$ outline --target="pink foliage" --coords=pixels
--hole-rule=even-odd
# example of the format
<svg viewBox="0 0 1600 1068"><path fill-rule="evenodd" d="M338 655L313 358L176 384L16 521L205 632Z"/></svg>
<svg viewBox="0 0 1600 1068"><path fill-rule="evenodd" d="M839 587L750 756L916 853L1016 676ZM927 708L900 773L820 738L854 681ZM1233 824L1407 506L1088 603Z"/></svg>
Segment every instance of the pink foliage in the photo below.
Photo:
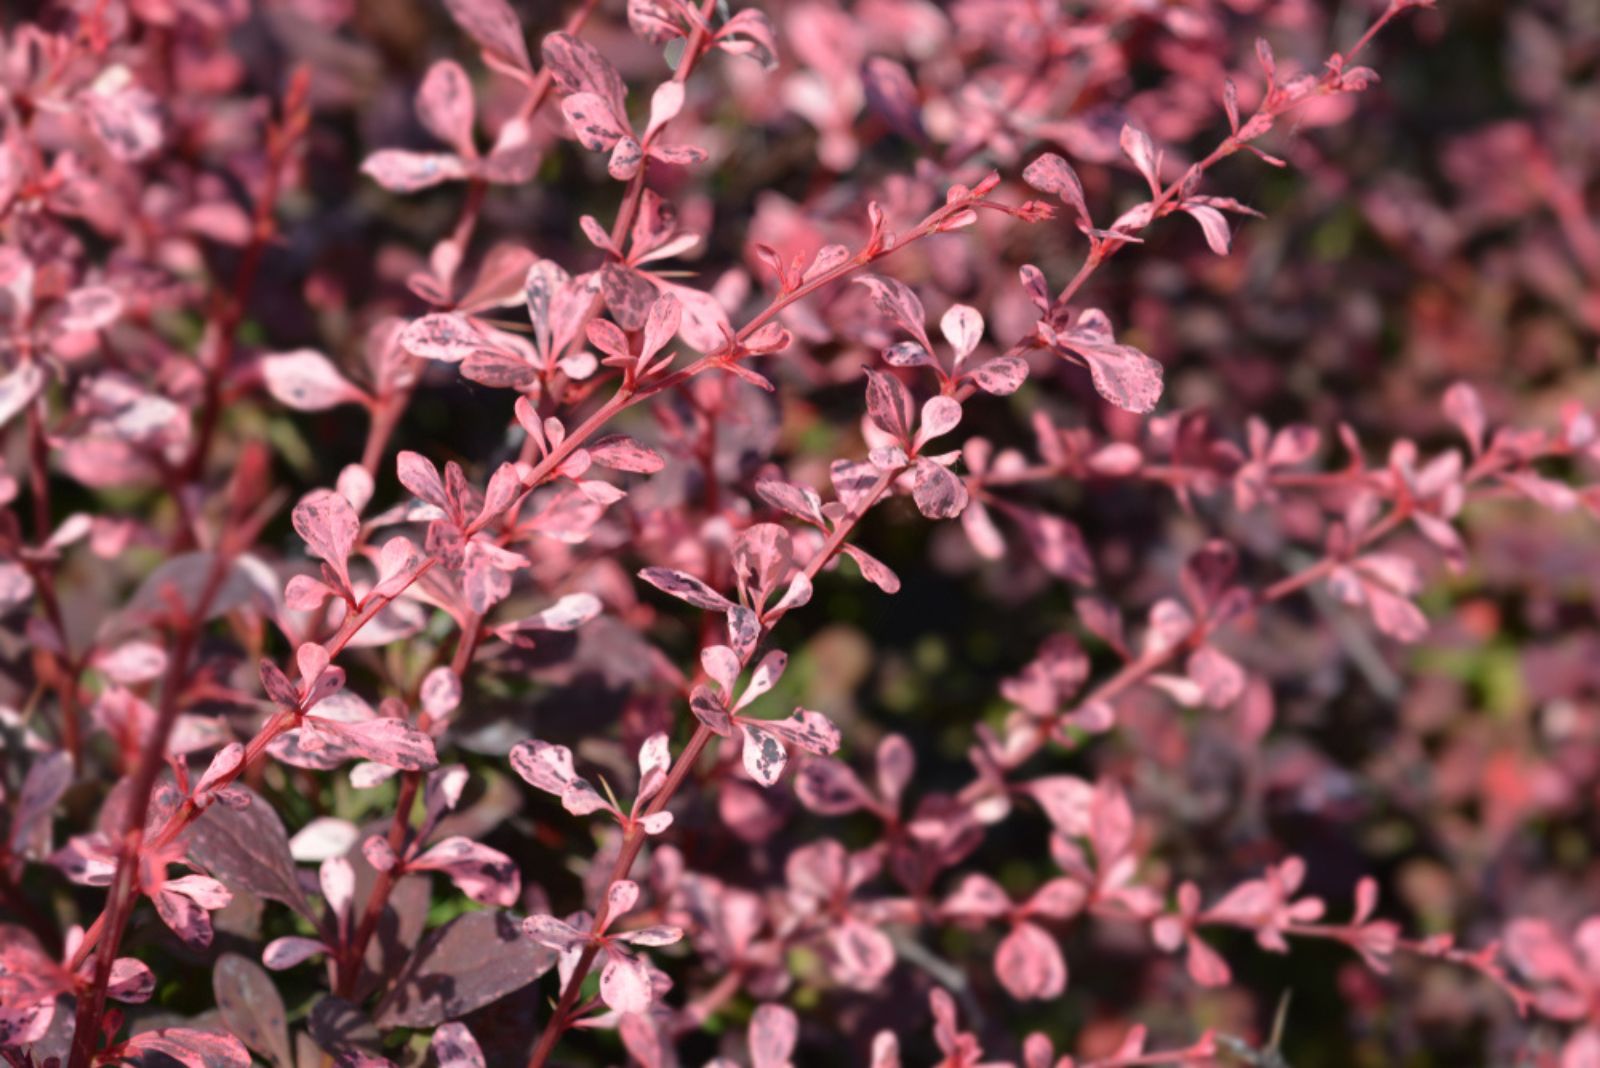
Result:
<svg viewBox="0 0 1600 1068"><path fill-rule="evenodd" d="M1600 515L1593 351L1600 318L1594 95L1562 80L1594 62L1573 3L1510 16L1519 117L1449 137L1423 182L1360 143L1407 99L1380 89L1376 43L1436 40L1457 17L1425 0L1356 4L1334 20L1311 4L853 0L651 0L360 6L347 0L52 0L0 28L0 885L0 1058L13 1067L308 1065L635 1063L785 1068L806 1063L1074 1068L1283 1063L1278 1047L1336 1031L1359 1063L1409 1063L1430 1028L1480 1036L1485 1059L1572 1068L1600 1065L1600 918L1594 813L1600 774L1594 516ZM1334 1025L1280 1013L1262 961L1339 950L1335 982L1305 982Z"/></svg>

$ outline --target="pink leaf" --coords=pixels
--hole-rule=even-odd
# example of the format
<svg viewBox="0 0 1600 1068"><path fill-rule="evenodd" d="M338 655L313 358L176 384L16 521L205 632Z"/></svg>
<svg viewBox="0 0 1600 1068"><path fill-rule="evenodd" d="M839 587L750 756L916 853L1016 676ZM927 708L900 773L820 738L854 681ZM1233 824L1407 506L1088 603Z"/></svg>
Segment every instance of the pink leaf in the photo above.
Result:
<svg viewBox="0 0 1600 1068"><path fill-rule="evenodd" d="M996 976L1011 996L1020 1000L1050 1000L1061 996L1067 984L1067 967L1058 945L1048 932L1035 924L1024 922L1016 925L1012 931L1001 943L996 952L995 962Z"/></svg>
<svg viewBox="0 0 1600 1068"><path fill-rule="evenodd" d="M600 978L600 995L605 1004L615 1011L622 1014L647 1012L654 999L648 967L638 959L624 956L619 952L612 952Z"/></svg>
<svg viewBox="0 0 1600 1068"><path fill-rule="evenodd" d="M719 700L708 687L698 686L690 693L690 711L704 724L720 736L727 737L731 732L731 722L729 713L723 701Z"/></svg>
<svg viewBox="0 0 1600 1068"><path fill-rule="evenodd" d="M856 563L864 578L885 592L891 594L898 593L901 587L900 579L889 567L856 546L847 543L840 547L845 554L850 556Z"/></svg>
<svg viewBox="0 0 1600 1068"><path fill-rule="evenodd" d="M973 551L986 560L1001 560L1005 554L1005 540L994 522L994 518L979 500L969 499L962 511L962 530L973 545Z"/></svg>
<svg viewBox="0 0 1600 1068"><path fill-rule="evenodd" d="M1469 384L1458 382L1449 387L1444 393L1443 406L1446 416L1456 425L1468 442L1474 455L1481 454L1487 422L1482 401L1476 389Z"/></svg>
<svg viewBox="0 0 1600 1068"><path fill-rule="evenodd" d="M1015 393L1027 378L1028 366L1021 358L1010 356L1002 356L987 361L969 371L968 375L981 389L993 395L1003 396Z"/></svg>
<svg viewBox="0 0 1600 1068"><path fill-rule="evenodd" d="M552 261L541 259L531 264L525 275L523 292L533 329L536 349L547 360L552 350L552 309L558 295L572 284L566 271ZM564 342L557 340L555 346L560 347Z"/></svg>
<svg viewBox="0 0 1600 1068"><path fill-rule="evenodd" d="M308 494L294 508L291 518L296 531L306 543L311 555L328 563L348 587L349 581L347 561L360 535L360 520L349 503L341 494L328 490L315 490Z"/></svg>
<svg viewBox="0 0 1600 1068"><path fill-rule="evenodd" d="M666 568L650 567L639 571L639 577L663 592L683 600L696 607L711 611L726 611L734 606L731 602L700 580L686 573Z"/></svg>
<svg viewBox="0 0 1600 1068"><path fill-rule="evenodd" d="M1145 178L1153 194L1158 194L1162 191L1159 176L1159 160L1149 136L1145 132L1130 125L1124 125L1120 137L1120 143L1122 148Z"/></svg>
<svg viewBox="0 0 1600 1068"><path fill-rule="evenodd" d="M564 31L545 36L541 46L542 57L563 94L589 93L599 97L610 113L616 116L624 115L625 87L621 77L607 59L592 45Z"/></svg>
<svg viewBox="0 0 1600 1068"><path fill-rule="evenodd" d="M289 852L295 860L303 862L318 862L347 854L360 838L360 831L352 822L334 817L316 817L300 829L289 841Z"/></svg>
<svg viewBox="0 0 1600 1068"><path fill-rule="evenodd" d="M630 29L637 35L654 44L663 44L676 38L685 36L685 31L672 0L628 0L627 16Z"/></svg>
<svg viewBox="0 0 1600 1068"><path fill-rule="evenodd" d="M211 943L213 933L208 911L223 908L231 901L232 895L216 880L201 876L186 876L178 879L165 881L152 897L162 921L184 941L192 946L203 947Z"/></svg>
<svg viewBox="0 0 1600 1068"><path fill-rule="evenodd" d="M628 436L618 434L597 439L588 448L592 461L601 466L622 471L645 474L653 474L663 469L665 462L659 453Z"/></svg>
<svg viewBox="0 0 1600 1068"><path fill-rule="evenodd" d="M778 62L773 30L766 13L755 8L746 8L739 11L721 27L715 38L718 47L730 54L748 56L758 62L769 72L777 68Z"/></svg>
<svg viewBox="0 0 1600 1068"><path fill-rule="evenodd" d="M682 109L685 97L685 91L682 81L670 80L659 85L652 95L650 111L645 136L646 140L650 138L663 126L674 118Z"/></svg>
<svg viewBox="0 0 1600 1068"><path fill-rule="evenodd" d="M644 334L640 357L642 365L665 347L679 331L682 322L683 308L681 301L670 291L661 295L651 306L644 325Z"/></svg>
<svg viewBox="0 0 1600 1068"><path fill-rule="evenodd" d="M895 963L894 945L882 931L853 919L830 929L828 937L828 944L834 955L835 976L842 982L858 989L870 990L876 988L888 975Z"/></svg>
<svg viewBox="0 0 1600 1068"><path fill-rule="evenodd" d="M825 527L820 496L810 487L773 480L765 480L756 482L756 493L771 506L819 527Z"/></svg>
<svg viewBox="0 0 1600 1068"><path fill-rule="evenodd" d="M826 816L844 815L858 810L871 798L860 780L847 765L835 759L819 759L806 762L795 779L795 792L803 804L813 812Z"/></svg>
<svg viewBox="0 0 1600 1068"><path fill-rule="evenodd" d="M770 691L781 677L787 667L787 654L777 649L763 657L752 674L750 684L737 703L736 710L746 707L756 699Z"/></svg>
<svg viewBox="0 0 1600 1068"><path fill-rule="evenodd" d="M919 429L915 444L920 449L925 442L954 430L961 422L962 410L961 403L952 397L940 395L930 398L922 407Z"/></svg>
<svg viewBox="0 0 1600 1068"><path fill-rule="evenodd" d="M762 722L760 726L780 737L790 745L795 746L815 755L831 755L837 751L841 743L841 737L838 728L822 713L797 707L790 716L783 720ZM744 719L747 726L750 721Z"/></svg>
<svg viewBox="0 0 1600 1068"><path fill-rule="evenodd" d="M511 70L532 74L532 67L518 18L506 0L445 0L445 6L458 26L482 48L488 57L492 57Z"/></svg>
<svg viewBox="0 0 1600 1068"><path fill-rule="evenodd" d="M420 191L449 181L466 179L467 169L462 159L453 153L425 153L394 149L383 149L372 154L362 163L361 171L390 192L407 193Z"/></svg>
<svg viewBox="0 0 1600 1068"><path fill-rule="evenodd" d="M262 967L246 957L226 952L217 959L212 975L212 984L220 1017L227 1030L270 1064L287 1067L293 1062L284 1004L273 979Z"/></svg>
<svg viewBox="0 0 1600 1068"><path fill-rule="evenodd" d="M113 156L125 162L139 162L153 155L161 146L163 140L161 107L157 96L144 88L126 83L130 76L126 67L108 67L97 81L95 89L82 97L84 114L93 130Z"/></svg>
<svg viewBox="0 0 1600 1068"><path fill-rule="evenodd" d="M603 603L590 593L577 593L563 596L554 604L517 622L513 627L521 631L571 632L600 615L603 610Z"/></svg>
<svg viewBox="0 0 1600 1068"><path fill-rule="evenodd" d="M769 321L743 341L743 347L752 354L767 355L784 351L793 344L793 335L778 323Z"/></svg>
<svg viewBox="0 0 1600 1068"><path fill-rule="evenodd" d="M407 351L421 357L449 362L460 362L480 349L489 347L489 343L466 316L453 313L437 313L425 316L408 324L399 337L400 345Z"/></svg>
<svg viewBox="0 0 1600 1068"><path fill-rule="evenodd" d="M764 605L777 587L788 574L793 561L793 539L781 525L773 523L759 523L751 526L741 533L735 542L733 560L736 581L746 603L758 608Z"/></svg>
<svg viewBox="0 0 1600 1068"><path fill-rule="evenodd" d="M65 751L38 755L29 767L20 792L11 803L9 834L9 850L15 856L39 855L48 850L50 817L57 803L70 787L74 778L72 760Z"/></svg>
<svg viewBox="0 0 1600 1068"><path fill-rule="evenodd" d="M608 923L630 912L636 907L640 894L640 889L637 883L626 879L613 882L607 889Z"/></svg>
<svg viewBox="0 0 1600 1068"><path fill-rule="evenodd" d="M742 605L735 605L726 611L727 632L729 645L735 650L741 661L746 660L753 652L762 632L762 625L756 612Z"/></svg>
<svg viewBox="0 0 1600 1068"><path fill-rule="evenodd" d="M105 286L85 286L71 291L66 295L63 313L58 325L64 331L93 331L103 329L112 324L122 314L124 302L115 290Z"/></svg>
<svg viewBox="0 0 1600 1068"><path fill-rule="evenodd" d="M870 505L879 477L879 470L869 462L836 460L829 466L830 479L841 504L850 512L857 513Z"/></svg>
<svg viewBox="0 0 1600 1068"><path fill-rule="evenodd" d="M344 377L326 356L313 350L303 349L263 357L260 366L267 391L279 402L293 409L304 411L320 411L348 403L360 403L365 395Z"/></svg>
<svg viewBox="0 0 1600 1068"><path fill-rule="evenodd" d="M1028 916L1043 917L1055 920L1065 920L1081 912L1088 899L1089 891L1084 885L1075 879L1060 877L1049 881L1028 899L1023 910Z"/></svg>
<svg viewBox="0 0 1600 1068"><path fill-rule="evenodd" d="M1055 195L1075 211L1081 229L1092 229L1092 223L1080 180L1069 164L1059 156L1052 153L1046 153L1029 164L1023 172L1024 181L1037 190Z"/></svg>
<svg viewBox="0 0 1600 1068"><path fill-rule="evenodd" d="M986 921L999 919L1009 914L1012 908L1012 902L1000 885L988 876L975 873L970 873L964 877L954 892L939 905L939 914L959 919Z"/></svg>
<svg viewBox="0 0 1600 1068"><path fill-rule="evenodd" d="M776 734L769 731L763 726L746 722L741 724L744 734L742 753L744 767L751 777L764 786L772 786L778 781L787 762L787 752Z"/></svg>
<svg viewBox="0 0 1600 1068"><path fill-rule="evenodd" d="M832 244L824 246L818 250L812 262L801 277L803 281L810 282L842 268L851 261L852 255L849 249L844 245Z"/></svg>
<svg viewBox="0 0 1600 1068"><path fill-rule="evenodd" d="M196 804L204 804L208 802L225 779L230 779L243 763L244 755L244 747L238 743L230 743L219 750L200 779L193 788L192 795Z"/></svg>
<svg viewBox="0 0 1600 1068"><path fill-rule="evenodd" d="M693 349L710 354L722 347L725 338L733 333L725 309L713 294L685 286L667 283L662 287L676 297L683 308L677 332Z"/></svg>
<svg viewBox="0 0 1600 1068"><path fill-rule="evenodd" d="M508 908L517 904L521 889L520 876L515 865L505 854L461 836L452 836L442 840L407 865L409 869L438 871L445 874L473 901Z"/></svg>
<svg viewBox="0 0 1600 1068"><path fill-rule="evenodd" d="M397 458L397 470L399 480L403 486L420 499L448 512L450 507L444 484L436 467L420 454L409 451L401 451Z"/></svg>
<svg viewBox="0 0 1600 1068"><path fill-rule="evenodd" d="M383 717L357 723L346 723L307 715L303 725L333 736L343 748L351 754L377 763L407 771L423 771L437 766L438 762L432 739L398 719Z"/></svg>
<svg viewBox="0 0 1600 1068"><path fill-rule="evenodd" d="M486 1060L479 1045L465 1025L459 1022L450 1022L437 1027L430 1041L430 1048L439 1068L486 1068Z"/></svg>
<svg viewBox="0 0 1600 1068"><path fill-rule="evenodd" d="M565 952L580 948L590 940L588 934L550 915L533 915L524 919L522 925L524 933L531 939L540 944L559 951Z"/></svg>
<svg viewBox="0 0 1600 1068"><path fill-rule="evenodd" d="M890 734L880 742L875 754L876 775L879 792L884 801L892 807L898 806L904 792L909 785L916 766L915 754L910 744L902 734Z"/></svg>
<svg viewBox="0 0 1600 1068"><path fill-rule="evenodd" d="M874 302L881 312L921 343L925 350L932 351L933 346L925 330L925 310L920 300L909 287L895 279L868 275L855 279L856 284L864 285L872 295Z"/></svg>
<svg viewBox="0 0 1600 1068"><path fill-rule="evenodd" d="M24 362L0 379L0 428L26 407L43 389L48 379L42 366L34 362Z"/></svg>
<svg viewBox="0 0 1600 1068"><path fill-rule="evenodd" d="M1427 635L1429 628L1427 619L1420 609L1408 599L1373 584L1368 584L1365 589L1368 608L1375 624L1381 632L1399 641L1408 643L1419 641Z"/></svg>
<svg viewBox="0 0 1600 1068"><path fill-rule="evenodd" d="M703 148L687 145L664 145L653 142L649 150L649 155L663 163L674 166L688 166L702 162L708 158L708 154Z"/></svg>
<svg viewBox="0 0 1600 1068"><path fill-rule="evenodd" d="M516 465L508 462L500 465L491 477L484 494L484 502L479 512L477 523L482 524L506 513L517 501L523 490L521 474Z"/></svg>
<svg viewBox="0 0 1600 1068"><path fill-rule="evenodd" d="M906 368L921 366L935 366L935 360L918 342L904 341L892 345L883 351L884 360L892 366Z"/></svg>
<svg viewBox="0 0 1600 1068"><path fill-rule="evenodd" d="M1161 364L1134 347L1107 342L1089 342L1067 334L1061 340L1088 363L1096 390L1109 402L1124 410L1141 414L1153 411L1162 393L1163 368Z"/></svg>
<svg viewBox="0 0 1600 1068"><path fill-rule="evenodd" d="M146 964L133 958L120 958L113 961L107 995L125 1003L142 1003L149 1000L155 990L155 975Z"/></svg>
<svg viewBox="0 0 1600 1068"><path fill-rule="evenodd" d="M350 860L344 857L333 857L323 862L318 868L318 878L322 894L331 912L343 929L351 917L355 891L355 873Z"/></svg>
<svg viewBox="0 0 1600 1068"><path fill-rule="evenodd" d="M742 666L739 662L739 655L727 646L706 646L701 652L701 666L722 691L723 695L732 694L734 682L739 676Z"/></svg>
<svg viewBox="0 0 1600 1068"><path fill-rule="evenodd" d="M1186 969L1193 980L1202 987L1213 988L1227 986L1231 980L1231 971L1225 960L1201 938L1197 935L1191 935L1187 942Z"/></svg>
<svg viewBox="0 0 1600 1068"><path fill-rule="evenodd" d="M896 376L867 369L865 373L868 379L867 402L868 414L874 423L900 443L909 445L912 439L912 421L913 403L910 393Z"/></svg>
<svg viewBox="0 0 1600 1068"><path fill-rule="evenodd" d="M631 131L624 121L610 110L604 99L592 93L582 92L563 98L561 108L575 137L586 148L592 151L610 151L624 138L631 140ZM638 148L635 143L633 150L636 164Z"/></svg>
<svg viewBox="0 0 1600 1068"><path fill-rule="evenodd" d="M985 325L981 313L969 306L957 304L948 309L941 319L941 331L955 352L958 365L975 350L982 337Z"/></svg>
<svg viewBox="0 0 1600 1068"><path fill-rule="evenodd" d="M423 680L419 694L424 711L436 721L445 718L459 706L462 694L461 680L452 669L446 666L441 666L432 670Z"/></svg>
<svg viewBox="0 0 1600 1068"><path fill-rule="evenodd" d="M1129 1028L1122 1041L1110 1056L1114 1061L1123 1059L1134 1060L1141 1059L1144 1052L1147 1038L1147 1028L1143 1025L1135 1025Z"/></svg>
<svg viewBox="0 0 1600 1068"><path fill-rule="evenodd" d="M539 789L560 796L576 778L571 752L567 747L536 740L520 742L513 748L509 756L511 766L525 781Z"/></svg>
<svg viewBox="0 0 1600 1068"><path fill-rule="evenodd" d="M662 731L652 735L641 745L638 756L640 772L640 786L638 796L641 802L654 795L664 783L672 762L668 735Z"/></svg>
<svg viewBox="0 0 1600 1068"><path fill-rule="evenodd" d="M793 1011L782 1005L767 1003L758 1007L752 1017L749 1032L749 1044L752 1068L788 1068L798 1039L798 1019Z"/></svg>
<svg viewBox="0 0 1600 1068"><path fill-rule="evenodd" d="M1202 646L1191 655L1187 664L1187 673L1202 689L1205 703L1213 708L1222 709L1231 705L1243 692L1246 680L1243 669L1233 660L1210 644Z"/></svg>
<svg viewBox="0 0 1600 1068"><path fill-rule="evenodd" d="M554 964L550 951L523 936L510 916L497 910L470 911L431 931L395 976L387 982L392 993L374 1012L373 1023L384 1032L396 1027L431 1028L451 1019L459 1019L521 988L548 970Z"/></svg>
<svg viewBox="0 0 1600 1068"><path fill-rule="evenodd" d="M1194 203L1183 203L1181 208L1197 220L1201 227L1208 245L1212 251L1219 255L1225 255L1229 252L1231 241L1231 233L1226 218L1216 208Z"/></svg>
<svg viewBox="0 0 1600 1068"><path fill-rule="evenodd" d="M617 325L606 320L596 320L589 323L585 330L589 342L612 359L630 364L634 358L627 337Z"/></svg>
<svg viewBox="0 0 1600 1068"><path fill-rule="evenodd" d="M969 495L963 482L945 467L927 458L919 457L915 463L913 498L922 514L931 519L945 519L957 516L967 506Z"/></svg>
<svg viewBox="0 0 1600 1068"><path fill-rule="evenodd" d="M921 118L921 104L917 89L909 73L903 65L883 56L872 56L862 65L861 80L866 93L868 107L882 118L893 131L910 140L919 141L924 139Z"/></svg>
<svg viewBox="0 0 1600 1068"><path fill-rule="evenodd" d="M606 265L601 274L601 284L607 307L623 331L635 331L643 328L651 307L657 299L658 291L649 278L642 273L615 262ZM628 351L625 343L622 350Z"/></svg>
<svg viewBox="0 0 1600 1068"><path fill-rule="evenodd" d="M1033 780L1025 787L1039 804L1055 828L1064 834L1073 837L1082 837L1088 835L1095 794L1094 787L1084 779L1068 775L1052 775Z"/></svg>
<svg viewBox="0 0 1600 1068"><path fill-rule="evenodd" d="M463 68L452 60L439 60L429 68L417 96L417 111L422 124L437 137L448 144L463 158L472 158L475 154L472 133L475 103L471 82Z"/></svg>
<svg viewBox="0 0 1600 1068"><path fill-rule="evenodd" d="M188 1068L250 1068L251 1060L248 1052L242 1043L232 1035L175 1027L142 1032L131 1037L122 1044L123 1057L154 1053L169 1057Z"/></svg>
<svg viewBox="0 0 1600 1068"><path fill-rule="evenodd" d="M1579 494L1564 482L1546 478L1530 472L1511 472L1502 476L1505 482L1516 489L1534 503L1556 512L1564 512L1574 510L1580 502Z"/></svg>
<svg viewBox="0 0 1600 1068"><path fill-rule="evenodd" d="M647 835L659 835L670 827L674 820L673 813L662 811L641 817L638 822Z"/></svg>

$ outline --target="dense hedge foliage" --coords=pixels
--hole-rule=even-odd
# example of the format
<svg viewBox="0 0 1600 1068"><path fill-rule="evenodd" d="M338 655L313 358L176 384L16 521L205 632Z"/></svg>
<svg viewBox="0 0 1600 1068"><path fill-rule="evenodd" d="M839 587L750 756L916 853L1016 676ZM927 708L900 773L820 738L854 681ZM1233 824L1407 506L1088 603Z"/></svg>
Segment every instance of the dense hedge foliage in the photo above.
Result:
<svg viewBox="0 0 1600 1068"><path fill-rule="evenodd" d="M58 0L0 13L0 1055L15 1068L606 1064L1056 1066L1600 1066L1600 539L1600 374L1600 24L1591 1L1303 0L702 0Z"/></svg>

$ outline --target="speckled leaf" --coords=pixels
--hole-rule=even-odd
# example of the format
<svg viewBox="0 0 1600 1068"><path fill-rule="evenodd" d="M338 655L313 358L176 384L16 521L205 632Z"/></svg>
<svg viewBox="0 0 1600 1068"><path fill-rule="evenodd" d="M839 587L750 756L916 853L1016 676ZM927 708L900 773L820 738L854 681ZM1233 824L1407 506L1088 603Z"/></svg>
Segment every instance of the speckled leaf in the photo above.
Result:
<svg viewBox="0 0 1600 1068"><path fill-rule="evenodd" d="M467 912L432 933L418 949L396 979L394 987L375 1011L374 1020L380 1028L406 1027L426 1028L460 1017L525 986L547 972L555 962L555 954L524 935L512 919L501 912Z"/></svg>
<svg viewBox="0 0 1600 1068"><path fill-rule="evenodd" d="M289 1068L292 1062L284 1003L273 981L266 971L252 960L234 953L224 953L217 960L213 970L213 988L220 1014L229 1031L249 1048L281 1068Z"/></svg>

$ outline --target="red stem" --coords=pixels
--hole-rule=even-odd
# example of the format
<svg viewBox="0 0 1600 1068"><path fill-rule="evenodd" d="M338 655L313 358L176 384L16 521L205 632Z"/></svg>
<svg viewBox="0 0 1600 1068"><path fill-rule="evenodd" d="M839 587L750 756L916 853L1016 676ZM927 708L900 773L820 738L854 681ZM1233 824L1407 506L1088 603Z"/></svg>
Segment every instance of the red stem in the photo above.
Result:
<svg viewBox="0 0 1600 1068"><path fill-rule="evenodd" d="M190 663L197 647L202 622L232 563L228 556L219 550L213 557L208 577L192 615L177 621L178 641L168 662L159 710L136 767L120 842L119 855L107 905L95 926L104 928L103 946L95 959L93 984L79 998L68 1068L87 1068L97 1048L112 967L139 892L135 884L151 795L164 762L167 741L180 709L180 697L189 679ZM87 952L81 947L74 960L74 969L81 964Z"/></svg>

